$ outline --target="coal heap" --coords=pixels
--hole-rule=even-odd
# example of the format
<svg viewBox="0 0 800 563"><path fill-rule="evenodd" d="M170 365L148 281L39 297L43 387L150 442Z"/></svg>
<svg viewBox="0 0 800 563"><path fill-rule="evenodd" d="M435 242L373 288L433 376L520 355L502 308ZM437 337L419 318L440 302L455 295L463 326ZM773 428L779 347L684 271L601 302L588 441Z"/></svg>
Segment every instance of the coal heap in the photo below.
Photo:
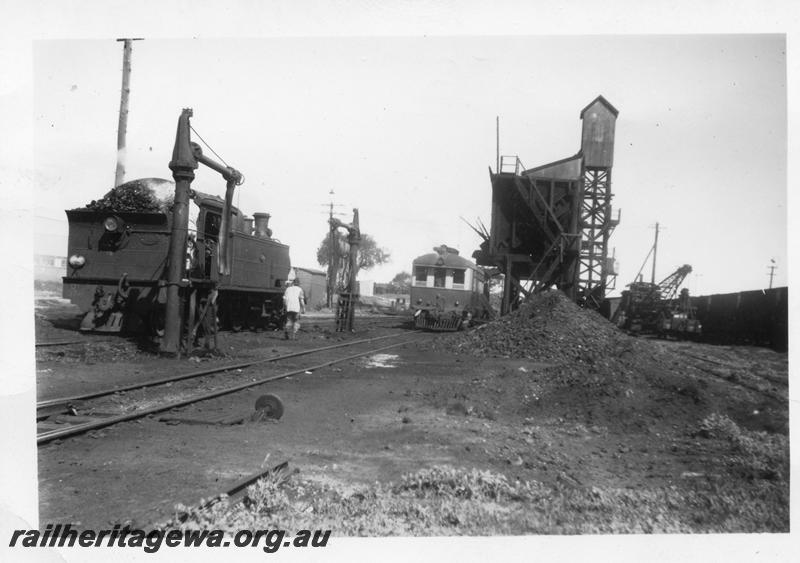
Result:
<svg viewBox="0 0 800 563"><path fill-rule="evenodd" d="M98 200L93 200L83 208L88 210L112 213L137 212L166 212L172 204L172 197L161 198L155 188L161 188L165 184L172 184L168 181L156 178L145 178L130 181L114 188Z"/></svg>
<svg viewBox="0 0 800 563"><path fill-rule="evenodd" d="M592 364L601 359L618 356L623 351L631 347L631 338L623 333L597 312L580 308L560 291L550 291L532 296L515 311L498 320L461 333L442 338L436 346L450 352L483 357L495 357L537 360L547 362L563 363L576 362Z"/></svg>

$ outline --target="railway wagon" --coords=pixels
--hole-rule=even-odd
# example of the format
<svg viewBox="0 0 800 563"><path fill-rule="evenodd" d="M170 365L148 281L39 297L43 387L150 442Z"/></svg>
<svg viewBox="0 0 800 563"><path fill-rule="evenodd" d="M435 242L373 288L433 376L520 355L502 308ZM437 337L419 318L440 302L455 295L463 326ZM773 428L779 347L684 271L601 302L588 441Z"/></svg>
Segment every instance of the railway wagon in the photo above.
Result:
<svg viewBox="0 0 800 563"><path fill-rule="evenodd" d="M788 287L780 287L764 290L756 290L725 294L716 294L692 298L692 306L696 308L696 316L703 324L703 340L712 343L768 346L779 351L788 350Z"/></svg>
<svg viewBox="0 0 800 563"><path fill-rule="evenodd" d="M488 320L494 315L489 302L487 279L483 271L472 262L460 256L458 250L444 245L434 248L434 252L417 257L412 263L412 282L410 292L410 299L415 327L423 329L441 331L455 331L467 326L474 320Z"/></svg>
<svg viewBox="0 0 800 563"><path fill-rule="evenodd" d="M69 226L67 272L63 279L63 295L86 313L80 328L87 331L162 334L165 321L168 259L173 216L168 212L114 212L85 209L66 210ZM224 202L221 198L193 191L190 206L190 224L181 295L192 319L209 299L215 299L221 328L261 328L281 322L283 285L290 270L289 247L273 238L268 227L269 214L258 213L247 219L235 206L231 211L229 239L230 274L219 275L220 228Z"/></svg>

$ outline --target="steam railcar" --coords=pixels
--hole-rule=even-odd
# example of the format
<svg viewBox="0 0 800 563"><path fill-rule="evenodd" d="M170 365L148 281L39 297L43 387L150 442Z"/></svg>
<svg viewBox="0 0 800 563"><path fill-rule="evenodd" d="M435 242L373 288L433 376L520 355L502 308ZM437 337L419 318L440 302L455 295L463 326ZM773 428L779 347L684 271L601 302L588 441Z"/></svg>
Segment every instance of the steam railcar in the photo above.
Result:
<svg viewBox="0 0 800 563"><path fill-rule="evenodd" d="M87 313L81 324L81 330L108 332L147 332L158 335L163 331L167 288L167 269L173 216L168 212L108 212L86 209L74 209L66 212L69 224L68 260L66 275L63 279L63 295ZM258 328L281 322L283 286L291 268L288 246L271 237L267 213L256 213L253 218L246 218L236 207L232 208L228 241L230 272L224 275L219 273L220 230L224 202L221 198L193 191L190 213L190 226L181 295L191 320L210 301L215 303L222 328Z"/></svg>
<svg viewBox="0 0 800 563"><path fill-rule="evenodd" d="M443 245L433 249L434 252L417 257L412 264L411 305L415 327L423 329L441 331L457 331L475 320L489 320L493 315L489 300L489 289L484 271L470 261L460 256L456 249Z"/></svg>

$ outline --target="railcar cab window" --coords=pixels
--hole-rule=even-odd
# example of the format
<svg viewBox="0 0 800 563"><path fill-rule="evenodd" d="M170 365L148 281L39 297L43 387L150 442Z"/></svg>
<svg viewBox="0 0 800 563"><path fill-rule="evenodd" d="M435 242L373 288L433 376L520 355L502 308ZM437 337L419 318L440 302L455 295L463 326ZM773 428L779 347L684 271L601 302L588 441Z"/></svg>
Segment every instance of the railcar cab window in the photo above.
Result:
<svg viewBox="0 0 800 563"><path fill-rule="evenodd" d="M427 285L427 267L417 266L414 273L414 284L417 285L423 286Z"/></svg>
<svg viewBox="0 0 800 563"><path fill-rule="evenodd" d="M465 280L465 269L454 269L452 276L452 284L453 288L462 289L464 288Z"/></svg>
<svg viewBox="0 0 800 563"><path fill-rule="evenodd" d="M444 288L446 284L446 270L443 268L434 268L434 287L439 288Z"/></svg>

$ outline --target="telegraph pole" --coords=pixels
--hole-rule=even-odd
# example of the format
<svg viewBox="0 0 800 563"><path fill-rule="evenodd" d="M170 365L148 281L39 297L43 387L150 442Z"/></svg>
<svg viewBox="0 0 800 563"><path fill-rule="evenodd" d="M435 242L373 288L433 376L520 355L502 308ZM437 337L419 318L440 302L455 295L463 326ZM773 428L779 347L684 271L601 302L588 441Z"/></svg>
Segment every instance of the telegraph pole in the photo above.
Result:
<svg viewBox="0 0 800 563"><path fill-rule="evenodd" d="M327 242L329 247L327 254L328 264L327 269L326 292L327 294L326 303L329 308L334 306L334 296L337 290L337 281L341 258L339 251L339 239L334 224L337 220L334 215L341 215L341 213L335 212L333 208L343 207L343 205L334 203L334 189L330 189L329 193L330 199L328 204L320 204L328 208L328 220L329 230Z"/></svg>
<svg viewBox="0 0 800 563"><path fill-rule="evenodd" d="M336 232L333 226L333 213L334 203L333 199L334 191L332 188L330 191L329 218L329 249L328 280L327 303L327 308L332 308L333 304L333 296L335 289L335 284L336 268L334 264L335 257L336 255L334 246L336 239Z"/></svg>
<svg viewBox="0 0 800 563"><path fill-rule="evenodd" d="M656 262L657 248L659 232L659 224L660 223L656 222L655 227L655 238L653 248L653 256L651 278L651 284L655 285L656 266Z"/></svg>
<svg viewBox="0 0 800 563"><path fill-rule="evenodd" d="M774 272L777 267L776 263L774 259L771 259L771 264L769 267L770 272L769 273L769 279L770 277L769 285L769 289L772 289L773 286Z"/></svg>
<svg viewBox="0 0 800 563"><path fill-rule="evenodd" d="M123 43L123 64L122 83L117 145L118 143L118 149L115 180L115 187L120 185L124 182L125 170L125 160L126 138L128 110L128 105L130 90L131 57L132 49L132 42L138 40L142 40L142 38L124 38L116 40Z"/></svg>
<svg viewBox="0 0 800 563"><path fill-rule="evenodd" d="M499 120L499 116L496 116L496 173L501 173L500 166L500 143Z"/></svg>

